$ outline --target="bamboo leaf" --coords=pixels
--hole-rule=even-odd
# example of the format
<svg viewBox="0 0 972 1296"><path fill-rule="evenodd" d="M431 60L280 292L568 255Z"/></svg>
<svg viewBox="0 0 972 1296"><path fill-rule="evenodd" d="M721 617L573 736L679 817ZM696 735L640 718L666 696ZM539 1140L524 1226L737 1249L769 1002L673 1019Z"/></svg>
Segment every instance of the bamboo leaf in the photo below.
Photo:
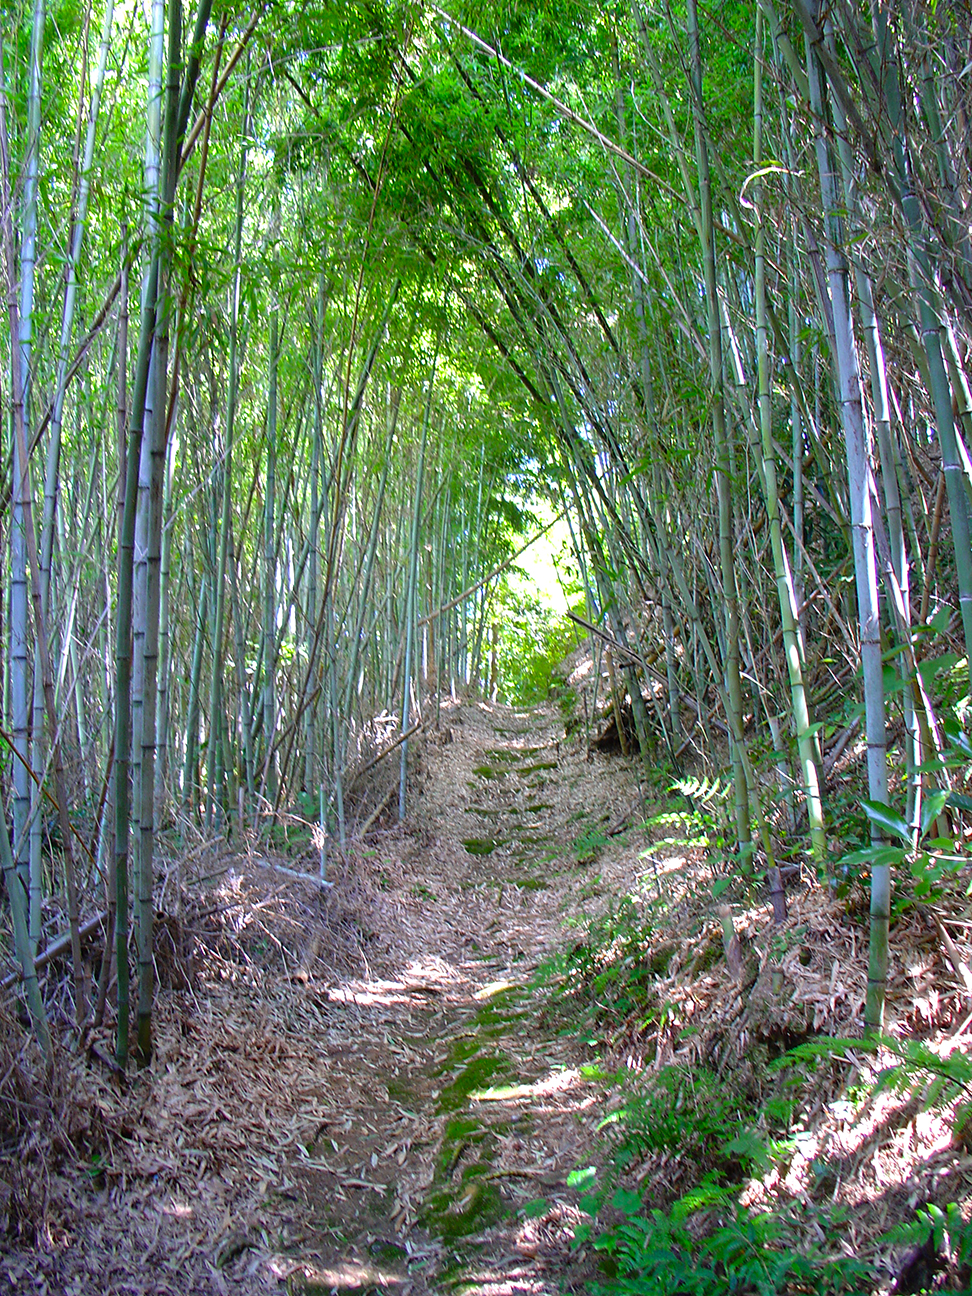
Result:
<svg viewBox="0 0 972 1296"><path fill-rule="evenodd" d="M861 805L871 824L882 830L893 834L910 845L913 833L904 817L890 807L880 802L868 800L862 800Z"/></svg>
<svg viewBox="0 0 972 1296"><path fill-rule="evenodd" d="M950 671L963 659L956 653L950 652L935 658L927 659L918 664L918 670L927 689L933 687L935 676L940 672Z"/></svg>
<svg viewBox="0 0 972 1296"><path fill-rule="evenodd" d="M906 852L904 848L892 846L869 846L849 853L841 857L838 863L852 865L865 864L874 867L899 865L905 857Z"/></svg>
<svg viewBox="0 0 972 1296"><path fill-rule="evenodd" d="M920 825L922 838L926 834L941 814L949 798L949 793L939 789L927 794L922 802Z"/></svg>
<svg viewBox="0 0 972 1296"><path fill-rule="evenodd" d="M946 736L953 747L964 756L972 760L972 743L956 721L950 718L944 721L943 728Z"/></svg>

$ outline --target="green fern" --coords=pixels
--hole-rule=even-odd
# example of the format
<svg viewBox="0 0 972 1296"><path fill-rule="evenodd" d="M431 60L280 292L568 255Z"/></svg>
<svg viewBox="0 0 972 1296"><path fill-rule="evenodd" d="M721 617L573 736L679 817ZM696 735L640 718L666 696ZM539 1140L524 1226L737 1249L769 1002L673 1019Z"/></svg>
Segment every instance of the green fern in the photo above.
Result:
<svg viewBox="0 0 972 1296"><path fill-rule="evenodd" d="M960 1206L952 1201L943 1209L933 1204L917 1209L914 1220L899 1224L885 1234L881 1240L884 1244L918 1246L930 1240L935 1254L948 1254L964 1285L959 1288L938 1288L940 1296L967 1296L972 1267L972 1223L964 1220Z"/></svg>
<svg viewBox="0 0 972 1296"><path fill-rule="evenodd" d="M707 1178L699 1187L676 1203L668 1213L654 1208L648 1215L641 1215L637 1196L620 1190L611 1201L615 1209L625 1212L624 1222L596 1237L593 1248L609 1259L617 1273L611 1281L593 1286L596 1296L639 1296L676 1291L687 1296L726 1296L757 1292L758 1296L776 1296L796 1292L825 1296L859 1293L871 1286L866 1266L852 1257L827 1255L820 1247L800 1250L783 1219L775 1213L749 1211L739 1206L728 1189ZM699 1237L700 1211L716 1212L723 1217L715 1228ZM826 1229L819 1229L826 1243L829 1239Z"/></svg>
<svg viewBox="0 0 972 1296"><path fill-rule="evenodd" d="M677 791L688 798L695 805L703 805L715 802L726 802L732 790L731 783L717 778L710 780L707 776L700 779L690 777L677 780L672 784L672 790Z"/></svg>
<svg viewBox="0 0 972 1296"><path fill-rule="evenodd" d="M942 1056L920 1040L902 1041L888 1037L873 1037L857 1040L834 1037L818 1037L793 1048L771 1068L779 1069L795 1062L816 1062L847 1057L856 1053L873 1053L881 1048L897 1057L898 1062L882 1068L875 1079L873 1093L887 1091L921 1098L924 1110L944 1110L965 1095L967 1100L956 1111L956 1124L964 1121L972 1111L972 1058L960 1048Z"/></svg>

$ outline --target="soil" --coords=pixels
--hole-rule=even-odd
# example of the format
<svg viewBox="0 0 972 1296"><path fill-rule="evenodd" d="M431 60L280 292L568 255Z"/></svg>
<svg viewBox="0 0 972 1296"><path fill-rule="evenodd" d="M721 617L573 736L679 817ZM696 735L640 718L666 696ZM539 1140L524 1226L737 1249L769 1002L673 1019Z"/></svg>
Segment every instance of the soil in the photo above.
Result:
<svg viewBox="0 0 972 1296"><path fill-rule="evenodd" d="M669 1062L692 1064L719 1089L748 1090L757 1107L785 1083L768 1077L766 1062L814 1035L858 1035L865 990L865 917L808 878L789 877L789 917L775 925L768 896L725 891L716 865L671 822L673 803L630 756L597 750L578 731L568 737L557 705L529 710L470 700L443 705L412 743L409 811L402 825L369 831L323 861L311 824L295 813L279 828L274 852L241 834L235 847L174 835L160 865L155 1051L150 1067L118 1074L108 1027L72 1056L65 1027L56 1092L39 1099L21 1043L0 1057L7 1114L0 1130L0 1291L103 1296L286 1293L530 1296L586 1291L599 1274L595 1253L577 1242L588 1172L610 1161L610 1119L620 1096L606 1074L652 1075ZM909 1090L860 1101L882 1061L855 1054L795 1090L795 1153L772 1177L745 1187L751 1206L788 1196L812 1246L827 1214L845 1221L826 1245L870 1258L878 1291L890 1291L907 1250L877 1240L924 1202L968 1202L972 1159L945 1119ZM893 926L888 1035L929 1040L942 1052L969 1046L969 913L940 903L934 919L916 909ZM597 1038L550 994L571 991L590 919L618 918L623 897L656 924L649 949L642 948L644 998ZM669 1203L697 1179L696 1148L629 1157L624 1182L652 1205ZM348 790L349 817L364 825L393 789L398 753ZM12 1020L0 1020L0 1043L23 1038Z"/></svg>
<svg viewBox="0 0 972 1296"><path fill-rule="evenodd" d="M177 914L162 917L155 1056L150 1068L125 1081L111 1070L109 1034L93 1040L87 1066L75 1063L72 1102L86 1111L90 1157L82 1170L67 1165L46 1184L40 1252L10 1251L0 1262L0 1288L53 1293L391 1292L550 1293L583 1289L590 1259L570 1246L580 1214L569 1175L590 1160L603 1090L583 1072L592 1048L544 1021L545 977L566 930L634 884L646 835L634 761L590 752L579 738L568 742L558 708L524 710L476 701L445 705L424 740L412 745L412 802L404 828L373 834L327 864L332 885L322 893L310 880L319 856L202 850L184 852L167 893L183 896Z"/></svg>
<svg viewBox="0 0 972 1296"><path fill-rule="evenodd" d="M567 1184L591 1140L598 1087L582 1077L591 1050L543 1028L543 968L562 940L565 917L578 914L600 888L584 855L583 833L622 827L641 805L633 767L589 759L580 744L567 745L560 717L545 710L517 711L496 704L476 703L446 710L419 763L420 790L393 895L400 921L383 932L369 952L370 976L349 979L327 992L332 1012L327 1091L331 1106L306 1163L296 1167L302 1228L314 1230L315 1260L301 1256L301 1273L309 1291L435 1291L551 1293L581 1289L588 1268L571 1250L579 1194Z"/></svg>

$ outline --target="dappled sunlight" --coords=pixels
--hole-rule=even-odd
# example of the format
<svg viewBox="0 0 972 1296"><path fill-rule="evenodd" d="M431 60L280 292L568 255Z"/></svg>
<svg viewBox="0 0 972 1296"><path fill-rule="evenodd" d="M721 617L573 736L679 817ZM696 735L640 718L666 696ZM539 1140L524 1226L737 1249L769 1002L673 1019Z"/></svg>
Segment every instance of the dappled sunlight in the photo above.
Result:
<svg viewBox="0 0 972 1296"><path fill-rule="evenodd" d="M817 1033L851 1034L863 995L855 959L861 929L822 887L792 894L787 922L776 926L759 892L736 899L729 918L744 961L735 974L726 959L727 932L712 903L713 866L700 849L646 841L637 786L620 760L588 760L582 744L555 746L539 721L498 705L451 710L451 741L433 749L437 764L414 836L396 838L396 849L333 860L336 887L325 897L309 882L262 867L262 854L197 860L200 899L184 920L197 931L192 994L172 995L159 1015L156 1062L136 1104L103 1090L100 1108L132 1132L116 1145L119 1161L94 1167L114 1193L125 1182L133 1204L109 1226L138 1236L143 1253L156 1235L237 1281L425 1293L454 1265L467 1296L550 1296L594 1259L574 1238L581 1224L579 1168L603 1186L611 1157L625 1190L664 1209L709 1169L727 1165L718 1148L738 1130L726 1107L748 1082L773 1103L764 1060ZM795 1238L813 1246L819 1210L856 1213L833 1246L846 1247L910 1216L934 1184L958 1195L964 1155L951 1138L949 1120L901 1093L864 1094L889 1059L852 1051L824 1081L792 1076L781 1082L795 1103L768 1166L740 1160L737 1199L744 1207L781 1213ZM888 1030L903 1039L950 1003L958 1031L969 1021L917 924L895 932ZM463 849L470 809L492 812L489 833L522 844L480 858ZM619 969L635 977L629 1004L598 1045L598 1018L575 1016L596 981L596 1013L612 1014ZM576 847L587 821L634 826L614 836L597 830L592 859ZM659 1102L658 1081L675 1072L690 1077L690 1089ZM641 1121L661 1120L660 1151L636 1140ZM715 1132L697 1139L692 1124L712 1104ZM744 1139L771 1141L759 1115ZM935 1054L968 1044L959 1033ZM577 923L562 945L565 914ZM485 761L504 778L485 779Z"/></svg>
<svg viewBox="0 0 972 1296"><path fill-rule="evenodd" d="M387 1005L408 1003L416 995L442 993L450 989L454 990L464 982L462 976L453 965L432 955L409 963L399 979L350 979L326 990L328 1000L364 1006L379 1004Z"/></svg>
<svg viewBox="0 0 972 1296"><path fill-rule="evenodd" d="M302 1262L297 1266L276 1261L270 1268L275 1277L289 1279L299 1274L309 1291L319 1289L323 1294L335 1291L365 1291L371 1289L394 1292L402 1289L409 1279L401 1274L370 1265L347 1261L332 1265L320 1266Z"/></svg>
<svg viewBox="0 0 972 1296"><path fill-rule="evenodd" d="M178 1201L172 1201L161 1206L162 1214L171 1216L178 1219L186 1220L192 1218L195 1214L195 1210L193 1206L187 1203Z"/></svg>
<svg viewBox="0 0 972 1296"><path fill-rule="evenodd" d="M411 993L403 982L374 981L357 987L345 986L328 990L326 994L329 1001L336 1003L342 1003L363 1006L406 1004L411 1000Z"/></svg>
<svg viewBox="0 0 972 1296"><path fill-rule="evenodd" d="M464 1296L541 1296L549 1290L543 1279L532 1276L527 1268L521 1263L505 1274L498 1274L494 1271L490 1272L479 1272L472 1270L463 1278L462 1289Z"/></svg>
<svg viewBox="0 0 972 1296"><path fill-rule="evenodd" d="M474 1102L516 1103L521 1100L565 1093L583 1083L580 1071L573 1068L565 1068L531 1084L515 1084L495 1086L485 1090L471 1092L470 1099Z"/></svg>
<svg viewBox="0 0 972 1296"><path fill-rule="evenodd" d="M18 0L0 21L0 221L8 315L1 327L0 609L0 1296L434 1296L910 1295L972 1286L972 0L468 3L89 4Z"/></svg>
<svg viewBox="0 0 972 1296"><path fill-rule="evenodd" d="M491 982L474 993L473 998L478 1001L486 1001L507 990L515 988L516 982L508 980L502 980Z"/></svg>

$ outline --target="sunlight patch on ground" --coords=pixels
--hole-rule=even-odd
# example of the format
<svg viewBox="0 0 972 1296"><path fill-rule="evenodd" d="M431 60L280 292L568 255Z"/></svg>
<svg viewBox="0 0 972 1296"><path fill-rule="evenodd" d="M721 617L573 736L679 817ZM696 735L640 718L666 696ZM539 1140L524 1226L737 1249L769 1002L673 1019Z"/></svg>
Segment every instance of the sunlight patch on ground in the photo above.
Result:
<svg viewBox="0 0 972 1296"><path fill-rule="evenodd" d="M688 861L686 856L678 854L674 854L660 858L655 866L655 871L662 875L677 872L686 866Z"/></svg>
<svg viewBox="0 0 972 1296"><path fill-rule="evenodd" d="M516 988L518 983L508 980L499 980L488 984L476 992L473 996L475 1000L480 1001L487 1000L500 994L507 990Z"/></svg>
<svg viewBox="0 0 972 1296"><path fill-rule="evenodd" d="M540 1279L528 1276L524 1271L515 1272L502 1276L494 1274L472 1274L457 1286L456 1291L462 1296L538 1296L546 1290L544 1282Z"/></svg>
<svg viewBox="0 0 972 1296"><path fill-rule="evenodd" d="M360 989L347 986L328 990L327 995L328 1002L351 1004L366 1006L404 1004L410 1001L411 993L402 982L375 981Z"/></svg>
<svg viewBox="0 0 972 1296"><path fill-rule="evenodd" d="M436 984L443 986L448 983L454 983L457 979L457 974L453 965L445 960L434 956L430 956L426 958L414 960L405 968L404 981L406 985L415 988L421 988Z"/></svg>
<svg viewBox="0 0 972 1296"><path fill-rule="evenodd" d="M330 1002L355 1004L361 1006L390 1005L407 1003L415 993L439 994L461 979L453 965L437 957L433 956L425 959L413 960L406 968L401 978L393 979L350 980L328 990L327 997Z"/></svg>
<svg viewBox="0 0 972 1296"><path fill-rule="evenodd" d="M929 1110L914 1110L912 1101L886 1093L877 1095L859 1111L852 1102L840 1098L827 1104L831 1119L827 1125L814 1129L804 1129L797 1132L789 1165L771 1169L765 1176L748 1181L739 1203L748 1208L773 1209L781 1192L790 1197L801 1197L811 1190L823 1167L838 1167L832 1192L835 1201L856 1202L879 1199L896 1184L914 1189L908 1174L916 1156L928 1163L954 1149L950 1123L943 1113ZM872 1167L873 1176L866 1182L860 1167L866 1163Z"/></svg>
<svg viewBox="0 0 972 1296"><path fill-rule="evenodd" d="M176 1218L185 1219L191 1218L195 1213L194 1208L185 1202L174 1201L162 1206L162 1213Z"/></svg>
<svg viewBox="0 0 972 1296"><path fill-rule="evenodd" d="M399 1288L404 1281L401 1275L348 1261L331 1266L312 1267L304 1263L300 1265L301 1275L310 1287L325 1290L381 1290ZM295 1270L291 1269L287 1276L294 1274Z"/></svg>
<svg viewBox="0 0 972 1296"><path fill-rule="evenodd" d="M523 1098L531 1098L566 1092L582 1081L581 1073L575 1068L567 1068L553 1073L545 1079L531 1084L518 1084L492 1087L471 1093L470 1097L472 1101L513 1101Z"/></svg>

